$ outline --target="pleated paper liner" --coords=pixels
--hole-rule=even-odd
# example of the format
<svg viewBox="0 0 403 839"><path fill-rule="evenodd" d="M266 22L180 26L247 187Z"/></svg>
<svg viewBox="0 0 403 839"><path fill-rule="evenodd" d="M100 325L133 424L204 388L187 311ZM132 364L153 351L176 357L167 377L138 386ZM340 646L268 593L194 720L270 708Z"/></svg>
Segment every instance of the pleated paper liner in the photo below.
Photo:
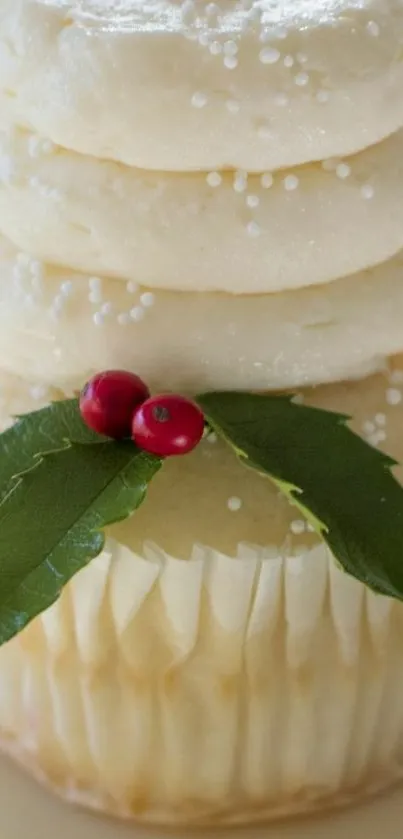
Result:
<svg viewBox="0 0 403 839"><path fill-rule="evenodd" d="M144 820L168 822L250 821L332 804L334 800L382 786L400 777L403 770L403 610L400 604L376 596L338 570L322 544L299 557L273 556L270 552L240 544L236 558L197 545L189 562L171 556L155 546L145 545L142 557L111 539L103 554L77 576L54 606L0 653L0 723L6 747L18 743L19 758L32 765L70 798L84 798L105 811Z"/></svg>

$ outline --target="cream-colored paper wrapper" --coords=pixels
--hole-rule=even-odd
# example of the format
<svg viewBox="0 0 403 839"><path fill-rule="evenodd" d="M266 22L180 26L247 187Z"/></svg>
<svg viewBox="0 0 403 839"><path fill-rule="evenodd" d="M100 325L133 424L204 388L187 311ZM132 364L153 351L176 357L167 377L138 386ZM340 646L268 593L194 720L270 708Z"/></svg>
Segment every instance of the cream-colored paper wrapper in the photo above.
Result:
<svg viewBox="0 0 403 839"><path fill-rule="evenodd" d="M374 595L336 569L322 545L299 557L274 557L267 552L240 544L236 558L196 546L190 562L184 562L149 544L141 557L126 547L110 539L103 554L76 577L57 604L0 654L0 716L5 745L69 797L120 815L161 822L193 822L250 821L322 807L380 787L400 777L403 770L403 612L400 605Z"/></svg>
<svg viewBox="0 0 403 839"><path fill-rule="evenodd" d="M239 465L227 447L208 439L189 457L170 460L150 488L148 500L130 520L110 530L104 553L76 576L55 605L0 651L0 730L3 747L68 798L120 816L167 824L249 822L332 806L383 788L403 776L403 607L398 603L376 595L337 569L326 547L309 531L266 479ZM382 431L387 451L402 459L402 370L362 382L316 390L314 404L355 414L355 423L378 445ZM8 403L22 405L21 384L12 379L2 384Z"/></svg>

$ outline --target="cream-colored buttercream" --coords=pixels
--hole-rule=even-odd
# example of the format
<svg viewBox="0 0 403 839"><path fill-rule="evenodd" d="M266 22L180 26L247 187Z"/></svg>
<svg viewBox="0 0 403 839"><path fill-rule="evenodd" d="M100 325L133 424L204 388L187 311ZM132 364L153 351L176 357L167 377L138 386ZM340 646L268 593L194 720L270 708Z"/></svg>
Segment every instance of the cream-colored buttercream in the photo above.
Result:
<svg viewBox="0 0 403 839"><path fill-rule="evenodd" d="M198 291L219 290L236 293L268 292L328 282L388 259L403 247L403 130L378 145L344 161L332 160L274 174L274 183L268 175L246 177L239 173L193 173L183 174L146 172L66 151L33 134L11 129L0 134L0 230L22 249L42 259L81 270L127 278L152 287Z"/></svg>
<svg viewBox="0 0 403 839"><path fill-rule="evenodd" d="M80 387L88 376L98 370L116 367L131 369L144 377L154 389L175 389L192 392L203 389L277 389L363 376L382 367L387 356L403 350L403 255L374 269L322 286L268 295L239 296L207 293L153 292L111 279L107 280L45 265L17 252L4 238L0 242L0 368L44 383Z"/></svg>
<svg viewBox="0 0 403 839"><path fill-rule="evenodd" d="M0 11L0 100L18 124L33 128L63 146L103 158L112 158L144 169L183 170L233 167L254 170L277 169L331 156L350 154L379 141L403 125L403 64L401 58L403 38L403 9L400 0L242 0L221 0L217 5L199 0L175 0L102 2L89 0L2 0Z"/></svg>

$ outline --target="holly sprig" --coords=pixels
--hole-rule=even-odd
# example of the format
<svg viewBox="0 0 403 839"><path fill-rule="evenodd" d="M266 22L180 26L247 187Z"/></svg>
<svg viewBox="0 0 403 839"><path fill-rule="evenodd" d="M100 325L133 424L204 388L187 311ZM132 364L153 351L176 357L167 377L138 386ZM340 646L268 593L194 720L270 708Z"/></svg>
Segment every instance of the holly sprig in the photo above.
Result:
<svg viewBox="0 0 403 839"><path fill-rule="evenodd" d="M112 441L93 432L82 421L76 399L55 403L39 411L20 417L14 425L0 436L0 643L4 643L56 600L70 578L103 550L105 540L103 530L107 525L127 518L143 501L150 481L161 466L161 460L138 449L129 441Z"/></svg>
<svg viewBox="0 0 403 839"><path fill-rule="evenodd" d="M71 577L104 549L104 527L132 515L144 500L150 483L162 467L165 460L140 450L131 440L115 441L96 434L83 423L77 399L61 401L21 417L0 438L0 644L8 640L55 601ZM242 463L270 479L306 517L329 547L340 566L377 592L403 600L403 489L390 471L396 461L368 445L349 428L347 416L294 403L291 396L260 395L244 393L216 392L199 395L195 400L203 411L207 423L235 452Z"/></svg>

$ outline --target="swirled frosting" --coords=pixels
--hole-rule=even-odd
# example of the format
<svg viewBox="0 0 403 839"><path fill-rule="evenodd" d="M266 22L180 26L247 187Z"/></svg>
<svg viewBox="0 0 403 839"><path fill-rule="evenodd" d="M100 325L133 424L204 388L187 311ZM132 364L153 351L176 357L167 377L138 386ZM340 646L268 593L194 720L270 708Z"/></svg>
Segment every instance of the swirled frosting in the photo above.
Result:
<svg viewBox="0 0 403 839"><path fill-rule="evenodd" d="M66 148L146 169L185 171L233 167L253 171L282 168L337 155L349 155L378 142L403 125L402 6L400 0L220 0L219 4L197 0L44 0L3 0L0 11L0 105L20 124L33 129Z"/></svg>
<svg viewBox="0 0 403 839"><path fill-rule="evenodd" d="M383 367L387 356L403 350L402 254L403 250L403 0L201 0L109 0L2 0L0 16L0 363L7 371L55 386L77 387L92 370L105 366L128 366L149 377L151 385L194 390L213 387L282 388L360 376Z"/></svg>

